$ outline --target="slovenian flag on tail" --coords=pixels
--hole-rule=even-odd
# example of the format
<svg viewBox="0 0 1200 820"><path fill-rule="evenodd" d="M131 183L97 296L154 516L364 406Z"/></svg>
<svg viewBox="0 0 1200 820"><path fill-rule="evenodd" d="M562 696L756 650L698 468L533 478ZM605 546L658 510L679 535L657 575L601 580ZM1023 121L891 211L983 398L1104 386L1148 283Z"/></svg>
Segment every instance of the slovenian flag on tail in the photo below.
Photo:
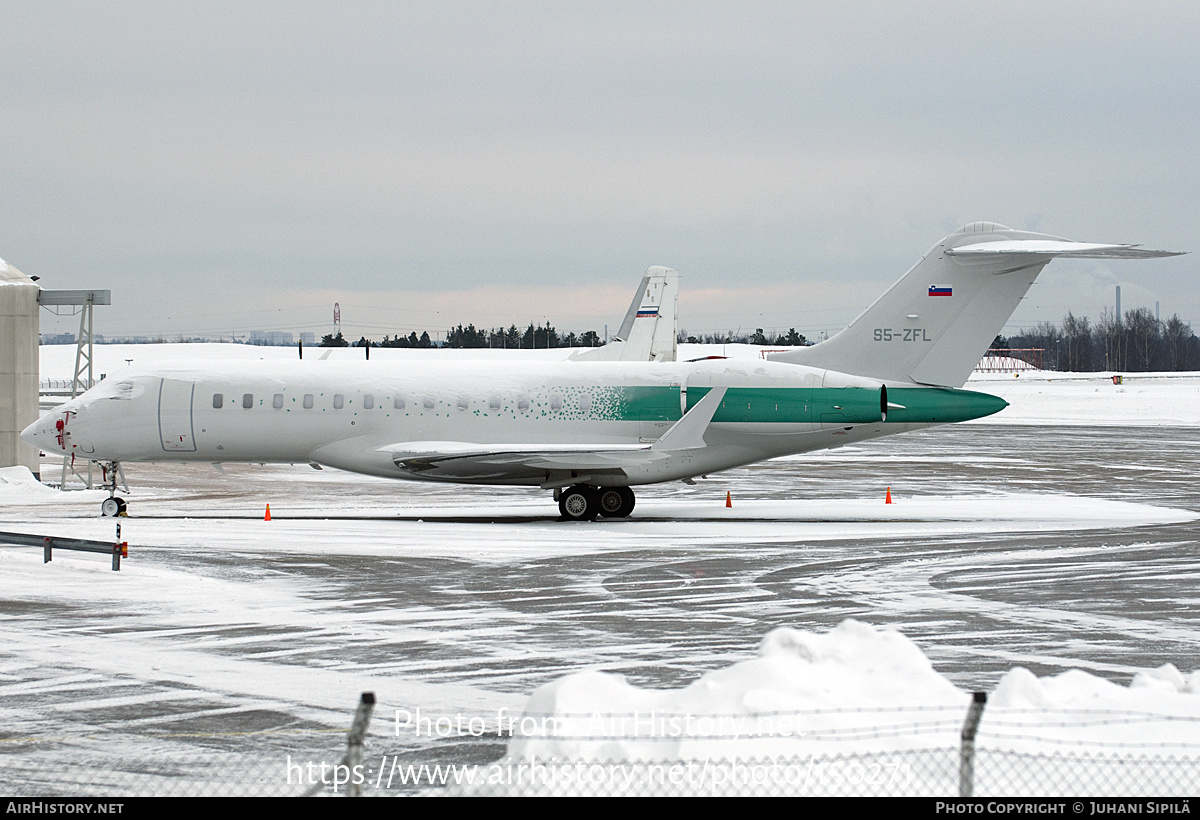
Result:
<svg viewBox="0 0 1200 820"><path fill-rule="evenodd" d="M932 297L935 296L952 296L952 287L950 286L930 285L928 289L928 296Z"/></svg>

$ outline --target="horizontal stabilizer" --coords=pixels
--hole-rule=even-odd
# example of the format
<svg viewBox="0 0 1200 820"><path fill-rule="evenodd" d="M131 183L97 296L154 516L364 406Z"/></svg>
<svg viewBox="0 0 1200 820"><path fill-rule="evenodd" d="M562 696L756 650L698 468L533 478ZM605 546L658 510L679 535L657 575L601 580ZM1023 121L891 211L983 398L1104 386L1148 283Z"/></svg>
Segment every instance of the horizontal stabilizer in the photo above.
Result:
<svg viewBox="0 0 1200 820"><path fill-rule="evenodd" d="M1144 259L1168 257L1182 254L1182 252L1144 249L1139 245L1121 245L1075 242L1063 240L1006 240L966 245L948 249L946 253L950 256L1025 255L1045 255L1054 257L1096 259Z"/></svg>

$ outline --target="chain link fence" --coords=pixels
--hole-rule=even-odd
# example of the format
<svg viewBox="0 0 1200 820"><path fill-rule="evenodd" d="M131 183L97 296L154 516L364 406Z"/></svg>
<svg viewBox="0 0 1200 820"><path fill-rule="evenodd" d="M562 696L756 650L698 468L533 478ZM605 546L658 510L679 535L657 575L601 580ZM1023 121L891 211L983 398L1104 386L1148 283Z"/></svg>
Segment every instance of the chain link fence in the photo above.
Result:
<svg viewBox="0 0 1200 820"><path fill-rule="evenodd" d="M560 796L775 796L1062 797L1186 797L1195 794L1200 780L1200 719L1132 711L986 709L979 699L967 713L940 708L850 709L693 716L695 732L669 731L687 724L685 715L521 715L540 731L525 733L518 722L510 736L480 715L446 732L430 721L424 735L386 712L369 733L372 704L361 703L349 736L327 733L256 733L241 741L256 752L234 751L226 742L206 747L204 736L145 737L145 753L126 736L117 741L94 737L47 749L34 738L0 740L0 774L9 794L41 797L401 795ZM735 721L755 718L754 732Z"/></svg>

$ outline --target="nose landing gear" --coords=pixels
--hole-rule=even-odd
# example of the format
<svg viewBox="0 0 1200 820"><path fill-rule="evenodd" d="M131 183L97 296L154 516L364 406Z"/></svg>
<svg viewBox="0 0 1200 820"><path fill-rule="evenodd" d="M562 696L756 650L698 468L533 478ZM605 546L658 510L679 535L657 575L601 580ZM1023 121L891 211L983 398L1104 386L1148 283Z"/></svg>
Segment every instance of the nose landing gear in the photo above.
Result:
<svg viewBox="0 0 1200 820"><path fill-rule="evenodd" d="M109 517L126 516L127 505L125 499L116 496L119 478L124 491L128 493L128 486L119 462L107 462L101 464L103 482L101 488L109 491L110 497L102 502L101 507L102 516Z"/></svg>
<svg viewBox="0 0 1200 820"><path fill-rule="evenodd" d="M119 497L113 496L103 501L101 505L101 512L104 517L113 517L126 515L126 504L125 500Z"/></svg>

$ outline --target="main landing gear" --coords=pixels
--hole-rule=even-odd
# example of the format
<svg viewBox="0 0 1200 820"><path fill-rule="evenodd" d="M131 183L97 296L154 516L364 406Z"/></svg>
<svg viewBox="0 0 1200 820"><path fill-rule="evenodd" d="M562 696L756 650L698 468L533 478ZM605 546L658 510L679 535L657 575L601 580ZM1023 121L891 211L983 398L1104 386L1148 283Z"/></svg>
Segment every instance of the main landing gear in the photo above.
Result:
<svg viewBox="0 0 1200 820"><path fill-rule="evenodd" d="M562 518L569 520L592 520L598 516L609 517L627 517L634 509L635 499L633 491L628 487L604 487L596 488L580 483L559 492L558 500Z"/></svg>
<svg viewBox="0 0 1200 820"><path fill-rule="evenodd" d="M103 482L100 488L109 490L110 497L104 500L101 505L101 512L104 517L110 517L125 516L127 505L124 499L116 496L118 481L118 477L126 492L128 492L128 487L122 471L118 462L105 462L100 464L102 471Z"/></svg>

